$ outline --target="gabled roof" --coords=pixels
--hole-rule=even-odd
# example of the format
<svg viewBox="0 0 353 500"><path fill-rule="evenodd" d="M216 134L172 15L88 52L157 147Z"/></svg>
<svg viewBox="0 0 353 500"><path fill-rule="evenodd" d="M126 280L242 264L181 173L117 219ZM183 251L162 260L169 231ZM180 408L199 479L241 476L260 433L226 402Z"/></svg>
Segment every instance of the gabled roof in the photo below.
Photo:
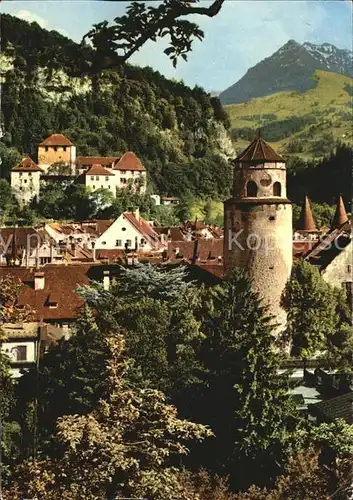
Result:
<svg viewBox="0 0 353 500"><path fill-rule="evenodd" d="M12 172L43 172L43 170L29 157L27 157L22 159L22 160L18 165L13 168L12 167Z"/></svg>
<svg viewBox="0 0 353 500"><path fill-rule="evenodd" d="M86 176L90 175L105 176L114 176L114 174L103 167L101 165L95 164L87 171L85 173Z"/></svg>
<svg viewBox="0 0 353 500"><path fill-rule="evenodd" d="M115 163L113 167L114 170L121 170L140 171L144 171L146 170L144 166L142 164L139 158L132 152L126 152L120 159L120 160Z"/></svg>
<svg viewBox="0 0 353 500"><path fill-rule="evenodd" d="M249 146L238 155L235 160L237 162L284 162L284 160L281 156L277 154L271 146L264 141L262 137L256 137L249 145Z"/></svg>
<svg viewBox="0 0 353 500"><path fill-rule="evenodd" d="M317 231L310 204L308 197L309 196L305 196L304 202L303 204L301 213L297 228L298 231L315 232Z"/></svg>
<svg viewBox="0 0 353 500"><path fill-rule="evenodd" d="M343 224L349 220L348 217L344 204L342 197L343 196L339 196L337 203L336 211L333 220L332 225L332 229L341 227Z"/></svg>
<svg viewBox="0 0 353 500"><path fill-rule="evenodd" d="M141 235L147 239L148 238L151 244L157 247L161 247L162 245L156 232L148 222L140 216L138 219L133 212L123 212L123 216L136 230L140 232Z"/></svg>
<svg viewBox="0 0 353 500"><path fill-rule="evenodd" d="M120 158L118 157L88 157L78 156L76 159L76 164L88 167L86 166L91 166L97 164L104 166L110 166Z"/></svg>
<svg viewBox="0 0 353 500"><path fill-rule="evenodd" d="M62 134L53 134L47 138L38 145L40 146L73 146L73 144L67 137Z"/></svg>

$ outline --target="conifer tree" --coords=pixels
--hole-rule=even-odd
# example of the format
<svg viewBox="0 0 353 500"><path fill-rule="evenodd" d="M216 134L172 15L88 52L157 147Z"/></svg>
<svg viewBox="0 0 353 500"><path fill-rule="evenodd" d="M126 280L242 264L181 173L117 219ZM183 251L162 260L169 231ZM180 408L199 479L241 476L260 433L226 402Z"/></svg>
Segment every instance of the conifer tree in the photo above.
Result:
<svg viewBox="0 0 353 500"><path fill-rule="evenodd" d="M188 453L187 444L194 440L202 441L213 433L205 426L178 419L176 408L167 404L163 393L153 389L131 389L126 379L128 360L123 355L124 342L121 334L108 338L106 342L108 350L107 363L108 382L104 396L93 411L85 415L64 416L58 420L55 438L58 444L59 455L55 458L23 463L18 469L7 497L16 500L22 495L37 496L43 500L52 500L62 498L67 500L128 498L137 497L160 500L177 500L188 497L183 495L184 487L179 478L178 458Z"/></svg>
<svg viewBox="0 0 353 500"><path fill-rule="evenodd" d="M278 465L292 446L291 432L296 426L295 412L287 396L288 386L287 381L278 375L280 355L274 348L275 339L266 308L261 303L259 296L252 291L250 281L242 271L236 269L219 285L210 291L206 297L204 310L203 329L206 339L202 347L202 358L207 372L202 402L199 406L199 418L208 423L214 431L216 437L207 445L207 451L203 450L202 454L212 458L208 465L219 472L230 474L234 487L243 487L252 483L255 477L258 483L265 482L278 471Z"/></svg>

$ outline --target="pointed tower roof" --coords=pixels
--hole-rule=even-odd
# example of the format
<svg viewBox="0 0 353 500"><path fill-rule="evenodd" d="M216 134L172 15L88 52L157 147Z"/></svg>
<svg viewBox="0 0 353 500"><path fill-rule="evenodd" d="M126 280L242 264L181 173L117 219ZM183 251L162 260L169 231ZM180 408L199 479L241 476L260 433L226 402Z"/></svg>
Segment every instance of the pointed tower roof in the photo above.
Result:
<svg viewBox="0 0 353 500"><path fill-rule="evenodd" d="M238 155L235 161L240 162L284 162L284 159L274 151L274 149L268 144L265 141L261 136L259 132L258 135L243 152Z"/></svg>
<svg viewBox="0 0 353 500"><path fill-rule="evenodd" d="M317 231L316 225L313 216L309 199L307 195L306 194L304 201L300 217L297 228L298 231L314 232Z"/></svg>
<svg viewBox="0 0 353 500"><path fill-rule="evenodd" d="M332 229L337 228L338 228L343 225L343 224L349 220L344 204L341 194L338 199L336 210L332 223Z"/></svg>

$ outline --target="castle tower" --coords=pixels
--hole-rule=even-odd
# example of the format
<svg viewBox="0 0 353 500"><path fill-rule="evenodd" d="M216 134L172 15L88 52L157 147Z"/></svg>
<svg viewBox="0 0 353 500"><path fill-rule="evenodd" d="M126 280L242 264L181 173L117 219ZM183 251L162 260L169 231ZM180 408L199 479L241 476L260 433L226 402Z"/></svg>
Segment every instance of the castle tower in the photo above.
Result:
<svg viewBox="0 0 353 500"><path fill-rule="evenodd" d="M39 201L40 183L40 177L43 172L41 168L29 157L26 157L17 165L11 170L11 188L20 205L27 204L31 202L35 198Z"/></svg>
<svg viewBox="0 0 353 500"><path fill-rule="evenodd" d="M331 229L335 229L340 227L346 222L349 220L344 204L341 194L338 199L337 204L336 211L332 222L332 226Z"/></svg>
<svg viewBox="0 0 353 500"><path fill-rule="evenodd" d="M76 158L76 148L70 140L62 134L53 134L38 145L38 165L44 170L45 174L52 165L60 165L70 167L71 176L75 174Z"/></svg>
<svg viewBox="0 0 353 500"><path fill-rule="evenodd" d="M278 324L277 332L285 330L286 320L286 312L280 307L281 296L291 272L292 266L292 206L286 195L286 169L284 160L259 136L234 160L234 179L232 197L224 203L224 261L225 271L229 272L233 267L245 268L252 279L254 288L269 306L269 312L275 317L274 322Z"/></svg>

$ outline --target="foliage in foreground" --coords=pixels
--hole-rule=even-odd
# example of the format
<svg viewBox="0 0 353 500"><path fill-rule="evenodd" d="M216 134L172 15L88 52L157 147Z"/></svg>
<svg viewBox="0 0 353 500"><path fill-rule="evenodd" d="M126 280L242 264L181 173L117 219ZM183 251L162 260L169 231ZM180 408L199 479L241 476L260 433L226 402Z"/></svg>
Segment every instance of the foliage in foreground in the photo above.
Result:
<svg viewBox="0 0 353 500"><path fill-rule="evenodd" d="M150 499L168 500L182 498L183 486L178 479L177 457L188 453L187 443L193 440L200 441L213 434L206 426L178 419L176 408L166 403L164 395L156 389L130 389L125 376L129 361L123 358L124 341L120 334L107 339L109 352L108 369L109 383L106 394L94 411L85 415L64 416L58 420L56 438L61 451L57 458L25 462L19 468L8 493L9 498L15 500L21 494L36 496L44 500L55 499L92 499L124 496L146 497Z"/></svg>

